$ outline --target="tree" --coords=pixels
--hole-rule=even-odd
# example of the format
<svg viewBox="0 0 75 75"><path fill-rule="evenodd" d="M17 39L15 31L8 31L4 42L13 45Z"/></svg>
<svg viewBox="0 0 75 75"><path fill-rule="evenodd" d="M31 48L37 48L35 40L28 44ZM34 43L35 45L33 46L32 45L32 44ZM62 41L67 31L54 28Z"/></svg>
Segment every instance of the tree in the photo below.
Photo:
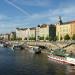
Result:
<svg viewBox="0 0 75 75"><path fill-rule="evenodd" d="M29 40L36 40L36 38L34 37L30 37Z"/></svg>
<svg viewBox="0 0 75 75"><path fill-rule="evenodd" d="M44 40L44 36L40 37L39 36L39 40Z"/></svg>
<svg viewBox="0 0 75 75"><path fill-rule="evenodd" d="M75 34L73 34L72 39L73 40L75 40Z"/></svg>
<svg viewBox="0 0 75 75"><path fill-rule="evenodd" d="M47 35L46 40L49 40L49 36L48 37Z"/></svg>
<svg viewBox="0 0 75 75"><path fill-rule="evenodd" d="M20 40L19 41L23 39L21 38L16 38L16 40Z"/></svg>
<svg viewBox="0 0 75 75"><path fill-rule="evenodd" d="M54 38L54 41L58 40L58 37L56 35Z"/></svg>
<svg viewBox="0 0 75 75"><path fill-rule="evenodd" d="M26 36L24 39L25 40L27 40Z"/></svg>
<svg viewBox="0 0 75 75"><path fill-rule="evenodd" d="M49 41L52 41L53 39L50 35L49 37Z"/></svg>
<svg viewBox="0 0 75 75"><path fill-rule="evenodd" d="M60 40L62 40L63 39L61 35Z"/></svg>
<svg viewBox="0 0 75 75"><path fill-rule="evenodd" d="M68 34L67 33L64 37L64 40L69 40L70 38Z"/></svg>

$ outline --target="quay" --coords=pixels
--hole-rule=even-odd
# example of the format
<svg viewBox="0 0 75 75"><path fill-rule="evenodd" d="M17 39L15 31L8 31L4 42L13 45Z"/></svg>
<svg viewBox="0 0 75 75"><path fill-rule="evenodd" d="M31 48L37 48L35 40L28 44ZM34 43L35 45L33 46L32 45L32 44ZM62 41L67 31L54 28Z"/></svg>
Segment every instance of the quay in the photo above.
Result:
<svg viewBox="0 0 75 75"><path fill-rule="evenodd" d="M66 50L68 52L72 51L75 55L75 41L11 41L9 42L15 44L13 43L17 42L23 45L28 45L37 46L44 47L46 51L48 51L52 49L53 49L53 50L62 48Z"/></svg>

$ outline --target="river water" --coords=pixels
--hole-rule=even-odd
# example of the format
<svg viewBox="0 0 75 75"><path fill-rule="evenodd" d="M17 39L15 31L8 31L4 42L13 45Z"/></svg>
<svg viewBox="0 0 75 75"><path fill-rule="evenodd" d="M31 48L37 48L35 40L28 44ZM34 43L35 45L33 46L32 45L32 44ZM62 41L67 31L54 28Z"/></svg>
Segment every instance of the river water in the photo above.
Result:
<svg viewBox="0 0 75 75"><path fill-rule="evenodd" d="M48 59L46 54L42 54L44 53L37 55L39 54L35 54L28 52L30 51L25 50L22 50L14 51L10 49L6 48L0 48L0 75L75 75L75 68L72 66L59 63L49 60Z"/></svg>

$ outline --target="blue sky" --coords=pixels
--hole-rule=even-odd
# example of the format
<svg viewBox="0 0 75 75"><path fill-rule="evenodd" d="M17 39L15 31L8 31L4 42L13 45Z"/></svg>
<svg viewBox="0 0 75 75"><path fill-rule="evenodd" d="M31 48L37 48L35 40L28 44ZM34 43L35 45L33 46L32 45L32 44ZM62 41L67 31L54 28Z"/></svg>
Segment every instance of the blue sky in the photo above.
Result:
<svg viewBox="0 0 75 75"><path fill-rule="evenodd" d="M35 27L39 24L43 24L44 23L48 24L55 23L58 21L57 17L60 16L61 16L63 21L70 21L75 20L75 0L0 0L0 33L7 33L13 31L15 31L16 27Z"/></svg>

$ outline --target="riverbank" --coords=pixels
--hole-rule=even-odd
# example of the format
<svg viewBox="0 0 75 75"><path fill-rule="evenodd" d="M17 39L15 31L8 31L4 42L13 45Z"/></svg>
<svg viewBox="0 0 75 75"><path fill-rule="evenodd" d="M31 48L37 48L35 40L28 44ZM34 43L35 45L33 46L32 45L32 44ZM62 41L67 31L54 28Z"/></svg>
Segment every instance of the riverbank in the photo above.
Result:
<svg viewBox="0 0 75 75"><path fill-rule="evenodd" d="M23 45L26 46L30 45L35 46L35 45L38 46L42 46L47 48L47 49L45 49L42 50L42 52L46 52L47 54L47 50L48 48L48 50L52 49L56 49L63 48L68 52L72 51L75 55L75 42L73 41L49 41L51 42L47 41L36 41L38 42L34 41L9 41L10 44L18 43Z"/></svg>
<svg viewBox="0 0 75 75"><path fill-rule="evenodd" d="M75 55L75 41L49 41L51 42L47 41L43 42L45 41L36 41L38 42L34 41L9 41L12 43L18 42L18 43L26 45L31 45L44 46L48 48L46 49L54 49L63 48L68 52L72 51Z"/></svg>

